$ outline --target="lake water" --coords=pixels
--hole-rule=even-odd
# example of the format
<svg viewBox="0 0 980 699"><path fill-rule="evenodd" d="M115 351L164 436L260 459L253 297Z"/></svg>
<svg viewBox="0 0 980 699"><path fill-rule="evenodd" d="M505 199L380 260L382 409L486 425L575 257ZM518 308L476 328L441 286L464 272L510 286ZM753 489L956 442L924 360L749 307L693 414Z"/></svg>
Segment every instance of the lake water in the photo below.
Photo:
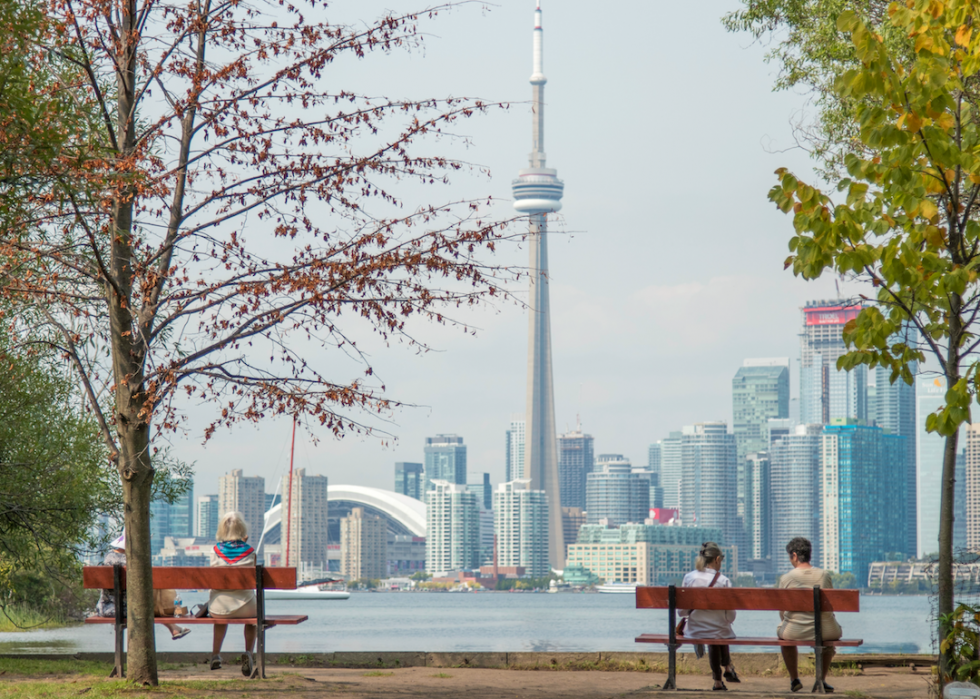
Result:
<svg viewBox="0 0 980 699"><path fill-rule="evenodd" d="M353 593L347 601L268 601L267 613L306 614L311 618L305 624L274 628L266 635L269 652L400 651L450 652L509 651L581 652L596 651L661 651L665 646L634 643L633 638L642 633L667 633L667 610L636 610L633 594L427 593ZM929 596L861 596L861 613L837 614L846 637L864 639L863 647L844 650L868 653L932 653ZM0 634L0 653L61 653L113 651L112 626L95 625ZM173 642L165 628L158 625L157 646L159 650L210 651L211 627L193 627L191 635ZM737 634L745 636L774 636L778 620L777 612L740 612L734 626ZM240 647L240 632L233 632L225 642L229 653ZM194 604L205 599L205 593L185 594L184 603Z"/></svg>

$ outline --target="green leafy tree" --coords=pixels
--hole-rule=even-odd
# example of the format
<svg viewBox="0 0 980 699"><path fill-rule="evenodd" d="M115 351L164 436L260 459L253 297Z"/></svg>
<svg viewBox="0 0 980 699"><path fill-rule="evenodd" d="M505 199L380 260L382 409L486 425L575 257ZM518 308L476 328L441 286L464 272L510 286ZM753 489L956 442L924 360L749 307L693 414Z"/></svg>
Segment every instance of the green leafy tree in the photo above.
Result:
<svg viewBox="0 0 980 699"><path fill-rule="evenodd" d="M946 437L942 481L938 571L939 613L947 621L953 611L952 546L956 452L959 426L969 421L979 374L977 325L980 303L977 268L980 263L980 125L977 88L980 65L980 4L963 0L916 0L889 6L889 27L914 42L910 57L892 50L882 36L854 12L844 11L837 19L838 28L849 36L859 64L843 73L833 84L839 96L855 103L854 126L863 148L844 157L848 176L836 182L838 201L783 169L778 170L779 184L770 191L770 199L793 216L795 230L786 264L798 275L811 280L829 271L868 281L874 301L843 329L849 351L838 359L838 369L883 366L891 371L891 381L913 382L910 366L931 356L946 387L945 405L927 418L926 429ZM951 675L952 656L943 654L943 677ZM939 637L948 635L948 623L943 621ZM917 331L917 342L904 330L910 327Z"/></svg>

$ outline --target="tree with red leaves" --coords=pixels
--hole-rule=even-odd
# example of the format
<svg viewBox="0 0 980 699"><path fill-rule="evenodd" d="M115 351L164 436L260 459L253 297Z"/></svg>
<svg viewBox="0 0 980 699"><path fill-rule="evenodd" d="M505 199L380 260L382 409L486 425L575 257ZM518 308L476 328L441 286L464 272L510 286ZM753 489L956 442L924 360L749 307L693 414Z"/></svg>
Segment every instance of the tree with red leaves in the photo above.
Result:
<svg viewBox="0 0 980 699"><path fill-rule="evenodd" d="M393 188L405 182L441 183L463 163L415 152L426 137L489 106L474 100L373 98L338 88L337 59L412 48L421 41L417 27L447 6L409 14L388 14L367 26L331 25L325 2L211 0L45 0L49 25L27 60L57 61L69 69L37 89L39 103L65 94L98 117L77 132L62 128L63 146L31 174L36 181L15 224L5 226L0 252L4 275L1 294L18 311L7 319L18 340L55 347L71 363L120 475L124 491L128 579L129 679L156 685L149 517L155 435L181 430L188 401L208 401L217 409L204 437L219 427L281 414L310 419L338 436L361 427L357 411L385 412L394 406L342 322L345 314L390 340L418 344L405 325L415 315L446 323L445 311L505 292L510 271L482 260L506 234L501 223L483 221L474 201L434 205L405 202ZM366 378L339 378L299 347L341 351L361 361Z"/></svg>

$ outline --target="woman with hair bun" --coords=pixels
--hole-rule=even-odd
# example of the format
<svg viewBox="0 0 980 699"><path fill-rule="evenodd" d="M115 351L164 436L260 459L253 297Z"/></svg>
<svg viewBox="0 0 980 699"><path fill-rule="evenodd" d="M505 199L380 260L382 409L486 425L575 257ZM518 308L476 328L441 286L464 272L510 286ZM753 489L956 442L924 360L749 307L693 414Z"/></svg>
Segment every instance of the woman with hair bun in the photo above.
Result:
<svg viewBox="0 0 980 699"><path fill-rule="evenodd" d="M679 610L682 617L683 636L692 639L701 638L705 639L736 638L732 626L737 614L734 610L700 610ZM682 587L711 587L728 588L732 587L730 580L720 572L724 555L716 542L704 542L695 563L696 570L689 572L683 579ZM731 659L728 645L708 645L707 652L714 682L713 690L720 691L728 690L722 679L734 683L740 682ZM704 647L698 644L695 649L698 658L704 654Z"/></svg>

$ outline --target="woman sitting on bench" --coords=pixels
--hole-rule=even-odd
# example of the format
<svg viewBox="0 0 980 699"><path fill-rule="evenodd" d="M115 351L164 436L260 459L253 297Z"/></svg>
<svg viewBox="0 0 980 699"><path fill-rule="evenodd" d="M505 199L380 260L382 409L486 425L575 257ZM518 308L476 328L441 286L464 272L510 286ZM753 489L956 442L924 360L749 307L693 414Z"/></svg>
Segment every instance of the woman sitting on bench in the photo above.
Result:
<svg viewBox="0 0 980 699"><path fill-rule="evenodd" d="M678 610L682 617L683 635L688 638L719 639L736 637L731 625L737 616L735 610L702 610ZM695 563L696 570L686 574L681 585L685 588L702 587L732 588L730 580L719 572L724 556L719 546L713 542L704 542ZM722 679L722 667L725 666L724 679L734 683L740 682L730 657L728 645L709 645L707 652L714 682L713 690L728 690ZM704 646L696 645L696 653L699 658L704 654Z"/></svg>
<svg viewBox="0 0 980 699"><path fill-rule="evenodd" d="M232 511L225 514L219 523L217 534L217 542L211 554L210 566L247 566L254 567L256 563L256 554L253 548L247 544L248 528L241 512ZM208 608L209 616L213 618L253 618L257 616L257 604L254 590L217 590L211 589ZM242 659L242 674L250 678L254 666L253 651L257 634L257 626L253 624L244 624L245 652ZM222 644L228 628L227 624L216 624L213 628L213 653L210 665L212 670L220 669L222 662L220 655Z"/></svg>

